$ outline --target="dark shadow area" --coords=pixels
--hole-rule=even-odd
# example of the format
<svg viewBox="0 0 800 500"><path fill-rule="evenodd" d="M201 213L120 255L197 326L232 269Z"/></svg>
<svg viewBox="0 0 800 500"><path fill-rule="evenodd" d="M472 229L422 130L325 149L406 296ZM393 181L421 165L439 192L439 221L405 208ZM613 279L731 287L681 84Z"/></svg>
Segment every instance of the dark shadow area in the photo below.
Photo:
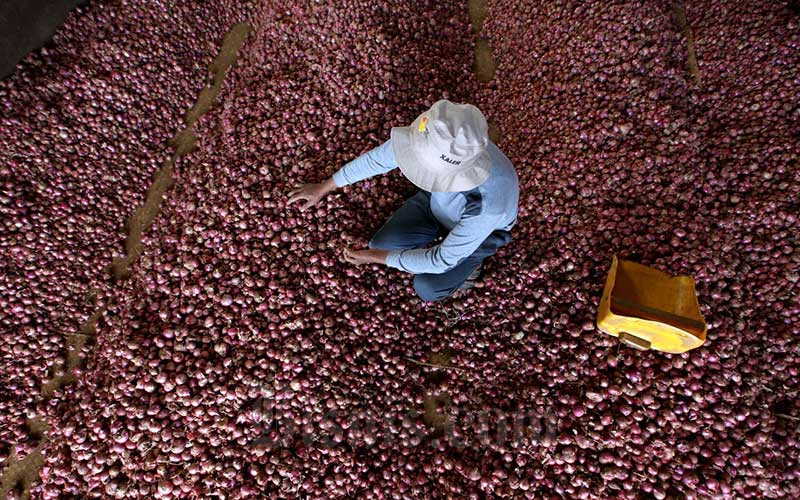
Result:
<svg viewBox="0 0 800 500"><path fill-rule="evenodd" d="M89 0L2 0L0 4L0 79L7 77L14 71L16 64L30 52L46 44L52 37L55 32L63 23L68 13L77 6L87 4Z"/></svg>

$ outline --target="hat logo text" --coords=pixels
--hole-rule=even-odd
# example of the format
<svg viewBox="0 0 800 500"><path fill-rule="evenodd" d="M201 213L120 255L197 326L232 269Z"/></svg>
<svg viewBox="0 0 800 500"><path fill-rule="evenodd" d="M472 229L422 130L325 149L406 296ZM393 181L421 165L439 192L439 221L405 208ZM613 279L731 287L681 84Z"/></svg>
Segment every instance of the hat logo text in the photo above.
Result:
<svg viewBox="0 0 800 500"><path fill-rule="evenodd" d="M460 165L462 162L459 160L455 160L451 159L444 154L442 154L440 158L441 159L448 163L455 165Z"/></svg>

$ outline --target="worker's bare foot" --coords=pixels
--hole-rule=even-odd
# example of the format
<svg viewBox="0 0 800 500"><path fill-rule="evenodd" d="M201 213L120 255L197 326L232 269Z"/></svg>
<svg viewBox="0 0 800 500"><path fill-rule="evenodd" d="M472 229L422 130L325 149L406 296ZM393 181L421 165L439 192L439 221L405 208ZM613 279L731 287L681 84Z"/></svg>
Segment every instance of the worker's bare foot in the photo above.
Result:
<svg viewBox="0 0 800 500"><path fill-rule="evenodd" d="M465 281L459 288L459 290L468 290L475 287L476 282L480 277L482 269L482 265L479 265L468 277Z"/></svg>

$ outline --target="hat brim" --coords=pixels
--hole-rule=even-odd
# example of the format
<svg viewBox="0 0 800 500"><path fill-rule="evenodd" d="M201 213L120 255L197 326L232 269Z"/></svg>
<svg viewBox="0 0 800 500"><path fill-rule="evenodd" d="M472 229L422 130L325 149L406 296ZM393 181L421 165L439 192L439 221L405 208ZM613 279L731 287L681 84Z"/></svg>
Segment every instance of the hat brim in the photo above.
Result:
<svg viewBox="0 0 800 500"><path fill-rule="evenodd" d="M468 191L482 184L490 175L490 162L488 154L485 150L470 160L469 164L457 172L447 173L439 173L430 168L426 168L426 160L418 155L422 148L415 143L416 138L423 137L417 130L419 125L419 117L408 127L395 127L391 129L391 136L393 153L400 169L406 178L422 190L433 192L459 192Z"/></svg>

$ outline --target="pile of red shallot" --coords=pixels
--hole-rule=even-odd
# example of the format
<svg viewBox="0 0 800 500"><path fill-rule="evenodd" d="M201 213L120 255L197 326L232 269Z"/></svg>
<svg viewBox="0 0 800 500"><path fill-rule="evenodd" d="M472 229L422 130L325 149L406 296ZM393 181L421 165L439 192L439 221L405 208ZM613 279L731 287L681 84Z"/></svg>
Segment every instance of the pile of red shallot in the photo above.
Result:
<svg viewBox="0 0 800 500"><path fill-rule="evenodd" d="M0 459L7 464L38 451L44 456L33 498L586 498L797 498L800 494L800 349L800 252L798 248L800 15L782 2L687 3L682 27L670 2L568 3L492 0L478 36L487 39L498 69L492 82L477 83L472 65L475 36L465 3L436 1L138 2L93 3L74 12L49 46L29 56L0 87L0 250ZM502 133L498 144L515 164L521 182L520 215L513 242L487 261L479 287L441 303L425 304L414 296L410 276L386 268L349 266L340 257L345 246L361 247L415 188L396 171L335 192L309 212L287 205L286 193L299 183L324 180L346 162L386 140L392 126L405 125L439 98L475 103ZM596 329L594 319L606 274L614 254L675 274L692 274L709 331L705 345L682 355L633 351ZM205 84L226 31L243 20L253 27L211 110L194 125L198 148L175 163L174 179L127 280L111 281L107 266L124 252L128 216L145 200L155 172L175 152L169 142ZM76 369L64 374L65 355L80 334L85 342ZM699 75L689 70L687 38L697 56ZM47 423L45 433L30 432L29 418ZM513 425L524 414L532 425Z"/></svg>

